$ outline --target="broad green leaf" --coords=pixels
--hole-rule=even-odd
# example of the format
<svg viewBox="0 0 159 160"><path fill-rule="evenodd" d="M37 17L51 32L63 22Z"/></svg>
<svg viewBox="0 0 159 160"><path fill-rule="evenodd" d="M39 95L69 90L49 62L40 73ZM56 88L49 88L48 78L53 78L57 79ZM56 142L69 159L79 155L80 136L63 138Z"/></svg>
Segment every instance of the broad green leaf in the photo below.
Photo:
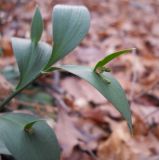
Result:
<svg viewBox="0 0 159 160"><path fill-rule="evenodd" d="M59 160L60 158L60 148L55 135L52 129L43 121L39 121L35 123L32 127L32 132L28 133L30 132L25 131L24 126L29 123L37 120L39 119L35 117L30 115L19 113L8 113L10 114L5 114L0 116L0 141L2 141L5 145L9 151L16 160Z"/></svg>
<svg viewBox="0 0 159 160"><path fill-rule="evenodd" d="M37 44L41 37L43 29L43 22L41 14L39 8L36 8L36 10L32 21L31 30L31 39L33 43Z"/></svg>
<svg viewBox="0 0 159 160"><path fill-rule="evenodd" d="M106 98L111 102L114 106L122 115L127 121L129 127L131 131L132 130L131 113L128 101L122 88L118 82L111 74L107 72L103 73L103 75L106 79L110 81L112 83L106 83L105 79L104 79L98 75L100 74L95 73L93 70L93 68L84 66L70 65L66 65L62 66L56 67L53 68L60 69L61 69L69 72L82 78L87 81L93 86Z"/></svg>
<svg viewBox="0 0 159 160"><path fill-rule="evenodd" d="M17 87L17 90L22 88L27 84L36 78L40 73L44 67L47 63L50 57L52 48L47 44L42 42L40 42L35 46L30 40L18 38L13 38L12 40L12 44L14 52L18 65L20 73L20 79L19 83Z"/></svg>
<svg viewBox="0 0 159 160"><path fill-rule="evenodd" d="M60 5L56 5L53 10L53 38L54 42L52 55L50 60L46 68L47 68L62 58L66 55L77 46L84 37L88 31L90 24L90 17L89 12L86 7L82 6L78 6Z"/></svg>
<svg viewBox="0 0 159 160"><path fill-rule="evenodd" d="M123 50L112 53L102 59L98 62L97 63L94 68L95 71L96 69L102 67L112 60L123 54L125 54L133 50L135 48L131 48L129 49Z"/></svg>

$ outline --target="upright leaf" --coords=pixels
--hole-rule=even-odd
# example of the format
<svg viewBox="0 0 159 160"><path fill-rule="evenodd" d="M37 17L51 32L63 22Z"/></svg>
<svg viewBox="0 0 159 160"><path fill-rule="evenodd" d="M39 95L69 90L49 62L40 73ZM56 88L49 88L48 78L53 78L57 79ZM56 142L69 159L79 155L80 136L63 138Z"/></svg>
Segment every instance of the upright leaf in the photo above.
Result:
<svg viewBox="0 0 159 160"><path fill-rule="evenodd" d="M32 132L27 132L24 127L31 122L39 120L35 117L30 115L19 113L8 113L10 114L5 114L0 116L0 141L5 144L8 150L4 150L5 153L9 154L11 153L13 157L17 160L59 160L60 158L60 148L55 135L52 129L43 121L39 121L32 126Z"/></svg>
<svg viewBox="0 0 159 160"><path fill-rule="evenodd" d="M106 83L106 81L96 73L93 70L93 68L84 66L70 65L62 65L64 66L55 67L53 68L60 69L61 69L69 72L80 77L87 81L93 86L106 98L111 102L114 106L122 115L127 121L130 130L132 130L131 113L128 101L122 88L118 82L110 73L106 72L103 75L106 79L110 81L112 83Z"/></svg>
<svg viewBox="0 0 159 160"><path fill-rule="evenodd" d="M53 10L53 38L54 42L52 55L50 60L46 68L47 68L57 61L62 58L66 55L77 46L84 37L88 31L90 23L90 17L89 12L86 7L82 6L76 6L60 5L56 5Z"/></svg>
<svg viewBox="0 0 159 160"><path fill-rule="evenodd" d="M116 58L121 55L124 54L125 54L133 50L133 48L129 49L128 49L115 52L110 54L102 59L98 62L97 63L94 68L95 71L96 69L102 67L115 58Z"/></svg>
<svg viewBox="0 0 159 160"><path fill-rule="evenodd" d="M52 48L47 44L42 42L40 42L35 46L30 40L18 38L13 38L12 41L13 50L17 61L20 73L20 79L17 89L21 89L22 88L33 80L39 75L41 71L47 63L50 57Z"/></svg>
<svg viewBox="0 0 159 160"><path fill-rule="evenodd" d="M32 21L31 30L31 39L33 43L37 44L39 41L41 37L43 29L43 22L41 14L39 8L36 8L36 10Z"/></svg>

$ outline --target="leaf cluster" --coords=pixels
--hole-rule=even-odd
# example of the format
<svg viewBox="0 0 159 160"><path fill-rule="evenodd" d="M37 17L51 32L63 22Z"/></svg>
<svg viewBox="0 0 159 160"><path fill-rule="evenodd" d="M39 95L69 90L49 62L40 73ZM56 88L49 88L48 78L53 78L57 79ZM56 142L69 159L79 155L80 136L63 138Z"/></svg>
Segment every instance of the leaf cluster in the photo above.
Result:
<svg viewBox="0 0 159 160"><path fill-rule="evenodd" d="M129 104L123 89L115 78L110 72L111 70L105 66L108 62L121 55L132 51L132 49L127 49L110 54L96 63L93 67L73 65L56 65L56 62L65 57L69 53L78 45L88 32L90 24L90 14L86 7L81 6L56 5L53 10L52 17L53 42L52 46L44 42L40 42L43 30L43 20L39 9L37 7L32 21L30 39L12 38L12 45L20 73L20 79L14 93L1 104L0 109L2 109L13 97L26 87L38 77L43 74L47 74L56 70L61 70L69 72L85 80L93 86L106 98L107 98L122 115L126 120L131 131L132 130L131 115ZM1 151L0 153L13 155L18 160L58 160L60 156L60 149L54 133L46 123L33 116L22 114L15 114L12 113L8 114L4 114L0 116L0 145L5 146L5 150Z"/></svg>

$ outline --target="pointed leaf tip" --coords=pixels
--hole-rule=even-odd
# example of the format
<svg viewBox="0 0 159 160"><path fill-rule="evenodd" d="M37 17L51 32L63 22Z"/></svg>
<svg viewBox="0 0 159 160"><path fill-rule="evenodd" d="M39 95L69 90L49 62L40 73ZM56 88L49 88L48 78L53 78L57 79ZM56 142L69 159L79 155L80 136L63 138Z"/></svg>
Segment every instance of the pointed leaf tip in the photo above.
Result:
<svg viewBox="0 0 159 160"><path fill-rule="evenodd" d="M93 86L106 98L107 98L122 115L125 119L126 120L129 127L130 132L132 132L132 127L131 112L129 104L126 96L123 89L122 88L118 81L108 72L103 73L103 75L104 77L99 76L98 74L93 71L93 68L84 66L70 65L60 65L62 66L54 67L54 69L61 69L65 71L67 71L73 74L82 78L88 82ZM112 83L107 83L107 79ZM106 81L103 81L103 78L104 78L106 78Z"/></svg>
<svg viewBox="0 0 159 160"><path fill-rule="evenodd" d="M42 17L40 11L38 7L37 6L33 17L33 18L31 26L31 39L33 43L37 44L41 37L43 29L43 22Z"/></svg>

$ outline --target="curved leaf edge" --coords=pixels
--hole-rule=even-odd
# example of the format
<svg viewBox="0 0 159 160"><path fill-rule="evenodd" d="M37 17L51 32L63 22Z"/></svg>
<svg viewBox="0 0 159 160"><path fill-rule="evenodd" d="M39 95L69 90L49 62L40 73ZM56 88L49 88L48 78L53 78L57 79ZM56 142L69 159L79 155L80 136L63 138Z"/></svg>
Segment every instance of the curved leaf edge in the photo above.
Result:
<svg viewBox="0 0 159 160"><path fill-rule="evenodd" d="M78 65L62 65L60 66L53 66L48 69L48 72L46 70L47 74L49 72L51 72L57 70L68 72L76 76L85 80L95 88L98 89L96 87L87 80L81 77L79 77L81 76L70 71L65 69L64 67L66 66L73 67ZM129 114L126 119L126 116L125 119L123 113L114 106L121 114L123 117L127 122L129 130L132 135L133 131L132 124L131 114L130 107L129 108ZM95 72L94 73L94 68L90 67L92 71L92 73L98 74ZM113 75L113 78L117 81L121 88L122 89L121 85L120 84L117 80L116 77L115 79ZM81 67L89 67L87 66L78 66ZM106 83L108 85L111 83ZM107 80L107 77L106 78Z"/></svg>
<svg viewBox="0 0 159 160"><path fill-rule="evenodd" d="M41 73L44 69L46 65L47 64L43 64L43 67L40 69L38 74L36 74L34 78L33 78L24 85L23 86L22 82L25 78L25 75L28 70L28 68L31 66L27 66L29 67L25 69L27 71L25 72L23 73L21 73L20 68L21 66L18 64L20 63L18 59L18 54L17 56L16 51L14 47L14 45L15 47L17 42L15 41L22 41L23 44L26 40L26 44L27 42L30 46L30 47L32 46L36 51L36 47L37 48L40 46L44 46L48 47L49 51L50 49L50 54L47 62L48 62L51 56L51 52L53 49L51 45L45 42L41 41L38 42L37 45L33 45L35 44L29 39L27 39L16 37L12 37L11 40L11 42L13 50L16 60L19 71L20 77L19 76L19 81L16 87L16 91L21 90L21 89L26 87L27 86L33 81L39 77ZM48 52L47 50L46 52ZM34 54L33 52L32 54Z"/></svg>
<svg viewBox="0 0 159 160"><path fill-rule="evenodd" d="M87 7L83 5L69 5L57 4L59 5L55 5L54 9L53 7L52 18L52 24L53 22L52 26L53 25L52 29L53 31L52 30L53 34L53 39L55 39L54 34L54 27L55 11L59 9L62 9L63 6L66 10L67 8L69 13L71 8L74 9L75 9L75 6L78 11L78 8L81 8L83 13L84 11L85 13L85 18L87 18L87 29L86 29L84 34L80 39L78 43L77 42L75 46L70 48L64 55L60 55L62 53L58 53L56 50L57 50L57 47L55 47L56 42L53 43L53 46L54 50L53 48L52 53L48 62L45 68L46 71L49 68L58 61L63 58L67 55L79 45L80 43L85 37L89 30L90 26L90 17L91 19L90 13ZM63 35L63 40L65 37L65 35ZM79 36L80 38L81 34L81 32ZM64 49L65 50L67 47L64 48ZM59 57L57 57L58 55L59 54ZM60 47L59 45L58 49Z"/></svg>
<svg viewBox="0 0 159 160"><path fill-rule="evenodd" d="M52 128L46 123L44 119L40 119L36 116L31 114L21 113L5 113L1 115L0 114L0 119L4 120L0 123L4 123L2 122L5 121L8 123L8 122L12 124L14 124L20 127L22 132L22 134L26 132L27 135L28 133L28 137L30 135L31 137L32 133L33 132L28 132L26 129L25 131L26 127L31 128L29 127L33 127L34 124L40 121L44 121L42 122L44 126L45 123L46 125L46 126L50 128L52 130ZM29 121L31 122L26 122L24 123L26 124L21 124L25 122L24 121L22 123L14 121L12 118L8 118L4 117L7 115L16 115L14 116L18 115L16 116L21 115L23 117L28 116L32 116L29 118L33 119ZM4 146L4 148L0 154L8 155L14 157L14 158L16 157L15 153L12 153L10 149L9 151L9 149L5 143L5 141L0 135L0 146L1 144L3 148ZM54 132L52 131L54 136L55 136L56 144L57 142L57 147L56 151L60 152L59 153L58 159L55 158L55 160L59 160L60 156L61 149L60 148L58 141ZM11 133L10 130L9 132ZM24 119L25 119L24 117L23 121ZM30 145L32 145L31 143Z"/></svg>

